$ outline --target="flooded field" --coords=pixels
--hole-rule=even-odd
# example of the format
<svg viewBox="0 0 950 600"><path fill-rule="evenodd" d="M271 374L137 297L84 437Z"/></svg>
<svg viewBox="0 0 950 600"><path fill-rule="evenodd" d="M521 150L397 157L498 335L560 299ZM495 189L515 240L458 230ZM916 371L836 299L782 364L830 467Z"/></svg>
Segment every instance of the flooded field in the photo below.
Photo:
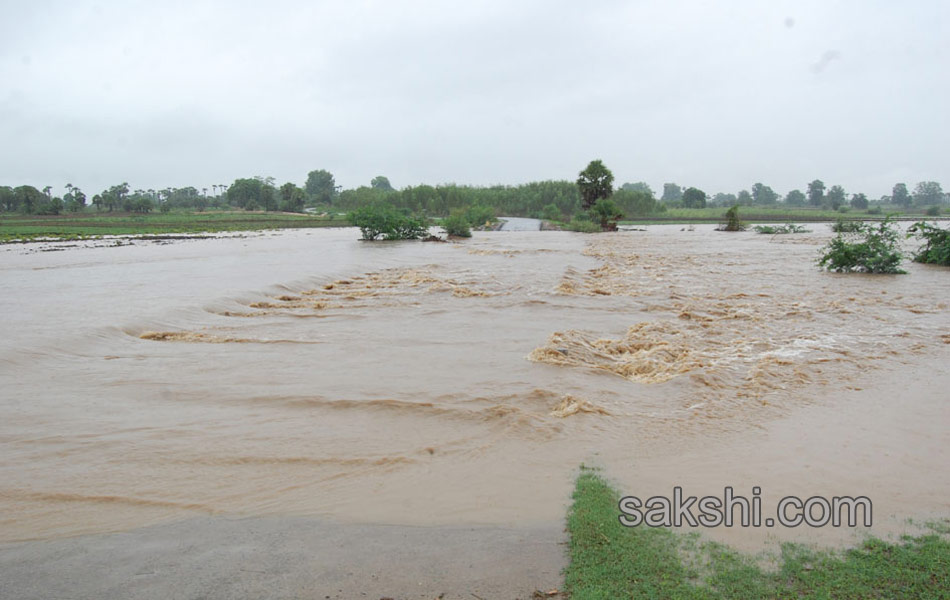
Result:
<svg viewBox="0 0 950 600"><path fill-rule="evenodd" d="M868 495L874 503L875 534L899 532L907 519L950 514L950 411L945 400L950 381L950 272L907 262L907 276L836 275L817 271L817 250L832 234L818 224L814 233L779 237L655 225L644 231L589 235L554 232L482 232L466 243L361 243L355 230L292 231L250 237L40 253L0 248L0 332L0 542L122 530L195 514L328 516L344 522L420 525L550 523L562 519L579 464L599 465L625 495L670 495L675 484L691 495L720 495L726 485L747 496L758 485L766 507L786 495ZM704 533L749 549L778 538L841 544L855 539L851 530L716 529Z"/></svg>

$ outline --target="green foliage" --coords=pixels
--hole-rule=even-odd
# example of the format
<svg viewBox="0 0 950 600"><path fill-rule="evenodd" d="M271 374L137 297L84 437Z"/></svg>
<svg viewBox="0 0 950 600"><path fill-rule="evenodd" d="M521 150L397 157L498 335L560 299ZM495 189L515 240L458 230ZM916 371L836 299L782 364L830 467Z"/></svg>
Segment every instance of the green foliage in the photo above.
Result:
<svg viewBox="0 0 950 600"><path fill-rule="evenodd" d="M374 177L371 181L371 187L382 191L387 192L395 191L387 177L381 175Z"/></svg>
<svg viewBox="0 0 950 600"><path fill-rule="evenodd" d="M878 223L872 224L861 223L858 229L851 233L840 233L826 245L818 262L819 267L832 271L847 273L854 272L878 274L895 274L906 273L899 267L903 257L899 244L899 235L890 220L886 219Z"/></svg>
<svg viewBox="0 0 950 600"><path fill-rule="evenodd" d="M850 203L852 208L859 210L865 210L869 207L869 202L865 194L861 193L852 194L852 198Z"/></svg>
<svg viewBox="0 0 950 600"><path fill-rule="evenodd" d="M599 160L592 160L584 170L580 172L576 183L580 191L583 209L588 210L599 200L609 198L613 192L612 184L614 177L610 170Z"/></svg>
<svg viewBox="0 0 950 600"><path fill-rule="evenodd" d="M830 225L831 230L836 233L852 233L861 231L863 224L861 221L847 221L839 217L837 220Z"/></svg>
<svg viewBox="0 0 950 600"><path fill-rule="evenodd" d="M566 230L583 233L594 233L601 232L602 230L601 226L588 219L582 218L580 216L576 216L565 226Z"/></svg>
<svg viewBox="0 0 950 600"><path fill-rule="evenodd" d="M920 206L935 205L940 204L943 200L943 193L941 185L937 182L933 181L919 182L916 186L913 195L914 203Z"/></svg>
<svg viewBox="0 0 950 600"><path fill-rule="evenodd" d="M589 212L593 221L599 222L600 226L603 231L613 231L617 229L617 221L623 217L623 213L613 201L609 199L600 199L594 205Z"/></svg>
<svg viewBox="0 0 950 600"><path fill-rule="evenodd" d="M626 217L645 216L657 213L666 209L665 205L659 204L652 194L639 190L620 189L611 198L617 205Z"/></svg>
<svg viewBox="0 0 950 600"><path fill-rule="evenodd" d="M544 206L541 214L543 219L549 221L559 221L562 219L562 215L560 211L556 205L552 204L547 204L549 205Z"/></svg>
<svg viewBox="0 0 950 600"><path fill-rule="evenodd" d="M796 189L789 191L785 198L785 203L787 206L794 207L804 206L806 202L806 197L799 189Z"/></svg>
<svg viewBox="0 0 950 600"><path fill-rule="evenodd" d="M824 202L825 184L820 180L816 179L808 184L807 191L808 202L813 206L821 206Z"/></svg>
<svg viewBox="0 0 950 600"><path fill-rule="evenodd" d="M924 241L925 245L920 248L912 259L917 262L950 266L950 231L924 222L917 222L908 229L908 235Z"/></svg>
<svg viewBox="0 0 950 600"><path fill-rule="evenodd" d="M867 211L868 216L869 215L878 215L882 214L883 210L882 210L881 206L873 206L875 207L870 207Z"/></svg>
<svg viewBox="0 0 950 600"><path fill-rule="evenodd" d="M758 225L754 227L755 231L762 234L769 234L778 235L783 234L806 233L810 231L803 227L792 223L788 223L780 226L764 225Z"/></svg>
<svg viewBox="0 0 950 600"><path fill-rule="evenodd" d="M666 203L672 203L680 201L683 195L683 191L681 187L674 183L664 183L663 193L661 197L661 202Z"/></svg>
<svg viewBox="0 0 950 600"><path fill-rule="evenodd" d="M309 173L304 187L307 194L314 202L328 205L333 203L338 194L338 189L335 182L334 177L329 171L323 170L314 170Z"/></svg>
<svg viewBox="0 0 950 600"><path fill-rule="evenodd" d="M755 205L764 206L774 205L779 200L779 195L770 187L761 183L757 183L752 186L751 194Z"/></svg>
<svg viewBox="0 0 950 600"><path fill-rule="evenodd" d="M821 551L789 544L783 546L778 569L764 572L752 558L722 545L703 541L695 535L676 534L668 529L645 526L623 527L618 520L619 494L597 473L584 468L577 480L567 518L569 563L565 571L565 590L573 600L611 600L623 598L671 598L691 600L836 598L842 600L944 598L950 586L950 542L940 524L930 526L933 533L915 538L906 537L898 544L870 538L857 547L843 552Z"/></svg>
<svg viewBox="0 0 950 600"><path fill-rule="evenodd" d="M467 238L471 236L470 225L463 211L456 210L442 221L441 225L448 236L463 237Z"/></svg>
<svg viewBox="0 0 950 600"><path fill-rule="evenodd" d="M896 183L892 190L891 200L894 204L905 207L910 206L912 199L905 183Z"/></svg>
<svg viewBox="0 0 950 600"><path fill-rule="evenodd" d="M279 190L280 200L280 210L286 212L302 212L305 204L306 196L305 191L294 183L288 182L281 186Z"/></svg>
<svg viewBox="0 0 950 600"><path fill-rule="evenodd" d="M496 221L495 211L491 208L477 203L469 206L465 209L465 218L471 226L479 226L489 224Z"/></svg>
<svg viewBox="0 0 950 600"><path fill-rule="evenodd" d="M629 183L625 183L621 186L620 190L631 192L643 192L651 197L655 196L654 192L650 186L645 182L639 181L641 182Z"/></svg>
<svg viewBox="0 0 950 600"><path fill-rule="evenodd" d="M928 216L939 216L940 212L940 207L936 206L931 206L926 209L925 214Z"/></svg>
<svg viewBox="0 0 950 600"><path fill-rule="evenodd" d="M364 240L376 240L381 236L386 240L418 239L428 234L428 224L423 217L408 214L387 204L377 204L362 207L351 212L347 216L348 221L353 225L360 228Z"/></svg>
<svg viewBox="0 0 950 600"><path fill-rule="evenodd" d="M717 230L724 231L734 232L746 230L746 225L741 220L739 216L739 205L733 205L724 215L725 222L720 224Z"/></svg>
<svg viewBox="0 0 950 600"><path fill-rule="evenodd" d="M699 189L694 187L689 187L682 193L682 208L705 208L707 201L707 197L706 193Z"/></svg>
<svg viewBox="0 0 950 600"><path fill-rule="evenodd" d="M845 204L846 198L846 194L844 188L839 185L833 185L828 191L825 198L826 201L833 210L838 210L839 207Z"/></svg>

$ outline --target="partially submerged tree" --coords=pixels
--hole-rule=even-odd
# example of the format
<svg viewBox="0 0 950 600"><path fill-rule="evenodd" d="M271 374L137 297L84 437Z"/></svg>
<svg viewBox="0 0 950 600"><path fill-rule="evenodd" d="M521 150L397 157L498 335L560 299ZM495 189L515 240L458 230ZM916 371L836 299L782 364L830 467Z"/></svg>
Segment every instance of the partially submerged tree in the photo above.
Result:
<svg viewBox="0 0 950 600"><path fill-rule="evenodd" d="M899 243L899 235L890 220L886 219L878 223L862 223L851 233L840 233L825 246L818 262L819 267L836 272L847 273L853 272L879 274L899 274L906 273L899 267L903 257Z"/></svg>
<svg viewBox="0 0 950 600"><path fill-rule="evenodd" d="M614 177L610 170L598 159L590 162L586 169L580 172L576 183L580 191L583 210L590 210L598 200L609 198L613 192L612 184Z"/></svg>
<svg viewBox="0 0 950 600"><path fill-rule="evenodd" d="M720 231L728 231L733 232L745 230L746 226L739 217L739 205L734 205L724 214L725 222L721 223L717 229Z"/></svg>
<svg viewBox="0 0 950 600"><path fill-rule="evenodd" d="M617 221L623 217L623 214L619 207L610 199L605 198L597 201L590 211L593 220L599 222L602 231L617 231Z"/></svg>

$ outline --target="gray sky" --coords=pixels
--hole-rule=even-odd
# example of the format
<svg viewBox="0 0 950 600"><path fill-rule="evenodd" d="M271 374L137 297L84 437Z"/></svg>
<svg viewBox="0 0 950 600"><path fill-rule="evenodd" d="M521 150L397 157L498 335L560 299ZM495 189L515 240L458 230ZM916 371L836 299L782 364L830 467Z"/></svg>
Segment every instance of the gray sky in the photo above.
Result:
<svg viewBox="0 0 950 600"><path fill-rule="evenodd" d="M516 1L109 2L0 0L0 185L52 185L59 194L68 181L90 194L126 180L135 188L205 187L259 174L302 184L311 169L329 169L344 188L367 184L374 175L386 175L397 188L421 183L512 184L544 179L574 179L592 158L602 158L620 183L645 180L659 192L667 180L709 191L736 192L760 180L782 194L815 178L878 198L896 182L936 180L950 187L947 102L950 97L950 1L831 1L640 2Z"/></svg>

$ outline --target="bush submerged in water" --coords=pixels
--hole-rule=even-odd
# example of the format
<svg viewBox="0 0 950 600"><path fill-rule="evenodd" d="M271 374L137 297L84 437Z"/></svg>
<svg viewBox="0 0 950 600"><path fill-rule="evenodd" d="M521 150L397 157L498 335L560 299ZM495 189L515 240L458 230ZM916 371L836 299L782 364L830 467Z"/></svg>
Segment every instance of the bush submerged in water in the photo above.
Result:
<svg viewBox="0 0 950 600"><path fill-rule="evenodd" d="M950 266L950 231L924 222L917 222L908 229L908 234L926 242L915 255L913 260L917 262Z"/></svg>
<svg viewBox="0 0 950 600"><path fill-rule="evenodd" d="M899 235L890 220L886 219L876 224L859 223L855 231L841 232L826 245L818 262L819 267L832 271L846 273L854 272L880 274L901 274L906 272L899 268L903 257L899 244Z"/></svg>
<svg viewBox="0 0 950 600"><path fill-rule="evenodd" d="M443 219L441 225L448 236L463 237L467 238L471 236L470 224L464 213L460 211L454 211L450 216Z"/></svg>
<svg viewBox="0 0 950 600"><path fill-rule="evenodd" d="M755 231L762 234L771 234L775 235L780 234L806 233L811 231L801 226L790 223L781 226L759 225L754 227Z"/></svg>
<svg viewBox="0 0 950 600"><path fill-rule="evenodd" d="M364 240L376 240L381 236L386 240L418 239L428 234L428 223L424 217L404 213L390 205L382 204L364 206L347 214L348 221L353 225L359 227Z"/></svg>
<svg viewBox="0 0 950 600"><path fill-rule="evenodd" d="M739 216L739 206L734 204L724 215L725 223L721 223L717 228L718 231L728 231L732 232L743 231L746 229L746 225L741 220Z"/></svg>

